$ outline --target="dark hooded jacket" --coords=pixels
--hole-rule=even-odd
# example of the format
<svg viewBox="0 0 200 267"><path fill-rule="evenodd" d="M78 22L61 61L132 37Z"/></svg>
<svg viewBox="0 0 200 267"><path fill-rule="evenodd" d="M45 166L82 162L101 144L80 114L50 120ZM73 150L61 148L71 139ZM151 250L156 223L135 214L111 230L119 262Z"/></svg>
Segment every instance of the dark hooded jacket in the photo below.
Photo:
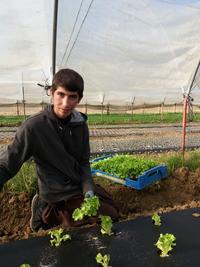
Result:
<svg viewBox="0 0 200 267"><path fill-rule="evenodd" d="M68 199L73 196L94 189L93 181L92 180L89 161L90 152L88 127L86 123L87 116L75 110L72 111L70 120L64 127L54 114L51 105L46 110L27 119L17 131L13 142L8 146L7 150L0 155L0 184L4 184L9 179L13 177L19 170L23 163L32 157L36 165L38 177L39 192L41 197L48 202L55 202Z"/></svg>

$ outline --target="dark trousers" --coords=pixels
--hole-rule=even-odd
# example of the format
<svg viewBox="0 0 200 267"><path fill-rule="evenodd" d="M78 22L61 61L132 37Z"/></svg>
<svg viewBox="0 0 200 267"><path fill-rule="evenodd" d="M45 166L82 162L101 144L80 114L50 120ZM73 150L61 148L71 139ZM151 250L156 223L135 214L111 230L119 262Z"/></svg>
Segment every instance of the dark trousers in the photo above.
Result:
<svg viewBox="0 0 200 267"><path fill-rule="evenodd" d="M100 202L100 207L96 216L87 218L79 221L74 221L72 218L72 214L75 209L80 207L83 202L84 198L83 195L78 195L73 197L66 201L62 201L58 203L54 203L48 204L47 205L42 214L42 219L44 224L49 228L62 224L64 227L68 228L75 227L88 224L97 224L99 220L99 215L106 215L110 216L115 222L117 220L119 216L118 214L118 210L113 201L111 197L101 186L97 185L95 187L95 196L96 194L99 198Z"/></svg>

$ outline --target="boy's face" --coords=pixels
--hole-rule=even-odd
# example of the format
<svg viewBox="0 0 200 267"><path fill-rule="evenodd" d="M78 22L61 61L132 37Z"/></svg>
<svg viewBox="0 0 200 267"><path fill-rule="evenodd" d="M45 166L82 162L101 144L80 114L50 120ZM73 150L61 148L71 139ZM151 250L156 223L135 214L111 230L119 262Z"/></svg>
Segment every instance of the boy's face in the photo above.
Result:
<svg viewBox="0 0 200 267"><path fill-rule="evenodd" d="M67 90L63 87L59 86L53 93L53 91L49 91L51 92L53 107L54 112L58 118L64 119L65 118L70 115L71 111L76 107L79 102L79 96L77 92L72 92Z"/></svg>

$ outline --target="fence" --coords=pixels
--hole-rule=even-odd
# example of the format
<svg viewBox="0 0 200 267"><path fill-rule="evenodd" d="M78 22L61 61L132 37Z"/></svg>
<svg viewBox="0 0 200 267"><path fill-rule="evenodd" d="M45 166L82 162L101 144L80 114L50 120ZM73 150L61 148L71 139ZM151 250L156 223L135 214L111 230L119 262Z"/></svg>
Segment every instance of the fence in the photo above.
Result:
<svg viewBox="0 0 200 267"><path fill-rule="evenodd" d="M115 105L111 104L99 105L93 105L89 104L79 105L78 108L81 111L87 114L93 114L91 113L100 114L108 114L106 115L113 114L140 114L151 113L160 114L164 113L169 112L173 113L182 112L182 103L167 104L161 103L152 104L142 103L144 104L137 105L133 104L127 105ZM199 110L200 112L200 107Z"/></svg>
<svg viewBox="0 0 200 267"><path fill-rule="evenodd" d="M28 103L21 101L22 102L18 101L15 103L5 104L0 104L0 115L31 115L33 114L41 111L44 110L44 109L47 104L48 103L43 102L39 103Z"/></svg>
<svg viewBox="0 0 200 267"><path fill-rule="evenodd" d="M87 114L130 114L134 115L135 114L143 114L150 113L159 114L162 116L163 113L177 113L182 112L183 107L183 103L177 103L169 104L161 103L149 104L145 103L138 105L133 104L127 105L118 105L108 104L94 105L85 103L87 104L79 104L77 108L80 111ZM29 103L21 101L17 101L16 103L6 104L0 104L0 115L31 115L38 112L42 111L48 103L43 102L37 103ZM200 105L193 105L193 113L200 113Z"/></svg>

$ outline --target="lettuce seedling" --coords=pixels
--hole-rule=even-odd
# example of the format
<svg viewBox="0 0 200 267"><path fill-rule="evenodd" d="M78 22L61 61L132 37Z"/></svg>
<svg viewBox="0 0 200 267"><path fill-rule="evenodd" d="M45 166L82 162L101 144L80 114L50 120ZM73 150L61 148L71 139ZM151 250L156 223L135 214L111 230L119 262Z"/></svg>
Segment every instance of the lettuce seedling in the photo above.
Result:
<svg viewBox="0 0 200 267"><path fill-rule="evenodd" d="M105 254L104 256L100 253L99 252L96 256L96 260L98 264L100 264L104 267L109 267L109 264L108 266L110 259L110 255L109 254Z"/></svg>
<svg viewBox="0 0 200 267"><path fill-rule="evenodd" d="M161 254L160 255L161 257L165 257L169 256L168 252L172 250L174 245L175 247L176 245L175 240L176 240L175 236L173 234L169 234L167 233L163 235L162 233L161 233L159 238L157 242L156 244L155 242L155 246L160 250L161 250Z"/></svg>
<svg viewBox="0 0 200 267"><path fill-rule="evenodd" d="M94 197L85 198L83 203L82 204L80 208L75 209L72 215L72 217L74 220L75 221L81 220L86 216L90 217L91 216L96 216L99 208L100 206L100 204L98 196L92 196Z"/></svg>
<svg viewBox="0 0 200 267"><path fill-rule="evenodd" d="M105 216L101 215L99 216L101 220L101 232L102 234L106 234L110 236L112 233L112 220L110 216Z"/></svg>
<svg viewBox="0 0 200 267"><path fill-rule="evenodd" d="M50 240L50 242L52 246L56 246L56 247L60 246L61 242L63 242L67 240L71 240L71 236L68 234L64 234L64 230L61 228L59 229L53 230L48 232L49 235L51 236L52 240Z"/></svg>
<svg viewBox="0 0 200 267"><path fill-rule="evenodd" d="M154 225L159 226L161 225L161 217L157 214L153 214L152 217L153 222L154 220Z"/></svg>

